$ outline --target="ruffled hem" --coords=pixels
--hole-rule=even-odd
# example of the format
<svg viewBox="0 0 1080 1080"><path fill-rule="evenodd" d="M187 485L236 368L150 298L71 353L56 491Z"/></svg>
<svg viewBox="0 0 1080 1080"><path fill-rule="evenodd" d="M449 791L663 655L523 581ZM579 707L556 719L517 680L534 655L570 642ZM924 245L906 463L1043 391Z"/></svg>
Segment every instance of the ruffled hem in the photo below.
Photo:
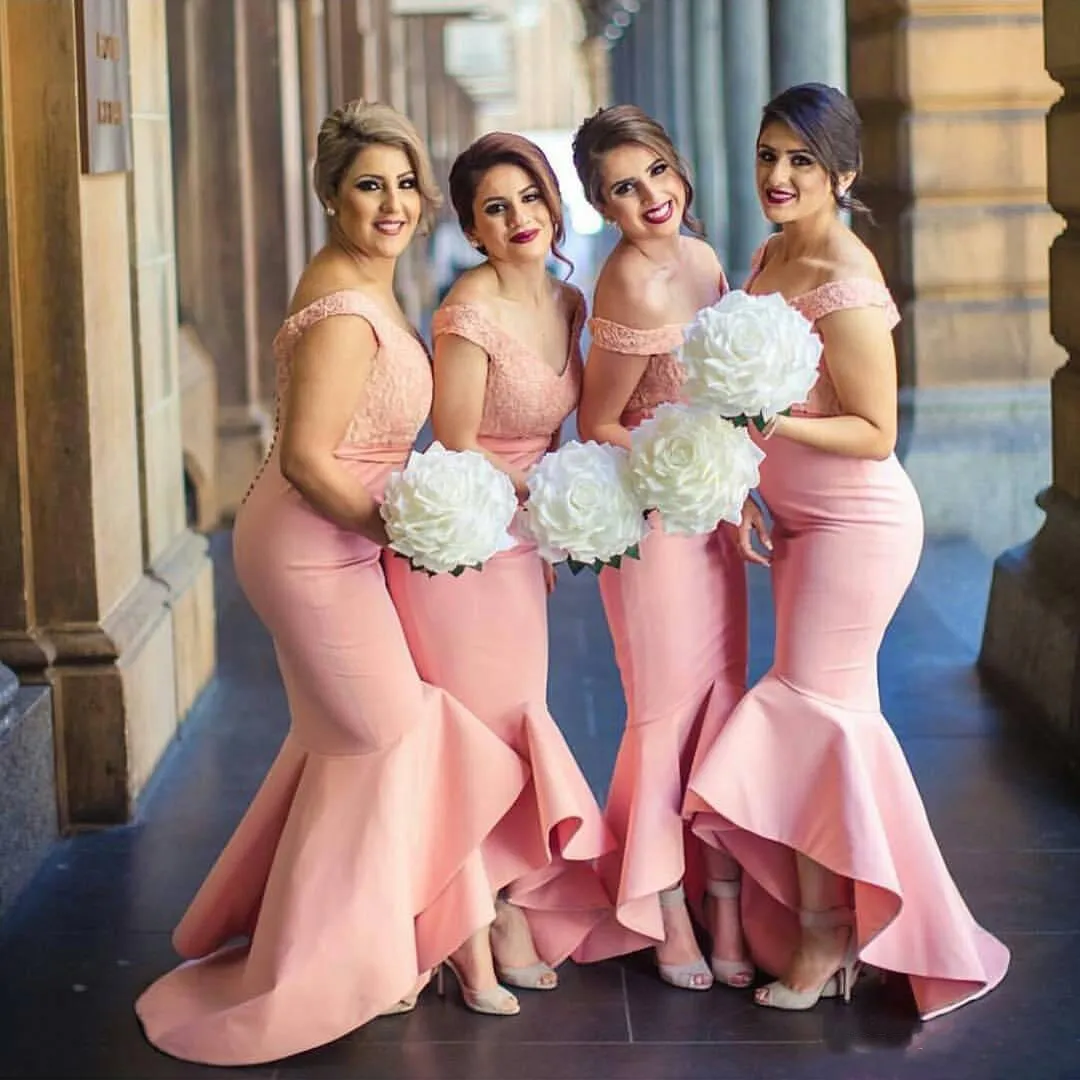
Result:
<svg viewBox="0 0 1080 1080"><path fill-rule="evenodd" d="M606 918L601 920L573 954L577 962L594 962L654 946L665 939L658 893L682 881L691 905L698 906L704 891L704 875L700 850L681 815L686 777L692 774L695 761L714 743L742 691L740 687L716 681L702 698L699 694L660 719L627 727L616 762L607 807L608 823L616 837L622 839L621 850L599 861L600 873L615 901Z"/></svg>
<svg viewBox="0 0 1080 1080"><path fill-rule="evenodd" d="M524 712L518 739L518 753L532 774L516 803L483 844L484 857L493 889L507 888L508 898L526 914L539 956L553 966L567 958L611 906L594 866L596 860L614 849L615 843L596 801L553 718L543 706L527 706Z"/></svg>
<svg viewBox="0 0 1080 1080"><path fill-rule="evenodd" d="M179 954L192 959L155 982L135 1005L149 1042L176 1058L212 1065L247 1065L273 1061L331 1042L371 1020L409 992L419 978L493 918L490 890L480 850L483 840L518 797L528 778L519 757L448 696L425 686L425 713L405 737L385 750L357 756L327 756L306 751L290 734L251 806L174 933ZM462 777L483 775L485 783L462 785ZM249 937L249 943L225 946L236 937Z"/></svg>
<svg viewBox="0 0 1080 1080"><path fill-rule="evenodd" d="M742 909L747 942L757 966L777 976L786 970L799 939L796 851L854 882L855 920L861 958L876 967L908 976L921 1018L939 1016L991 991L1004 977L1009 963L1009 950L975 922L946 868L903 753L881 713L855 710L800 692L771 673L737 706L711 750L692 774L684 810L698 838L729 851L743 866Z"/></svg>

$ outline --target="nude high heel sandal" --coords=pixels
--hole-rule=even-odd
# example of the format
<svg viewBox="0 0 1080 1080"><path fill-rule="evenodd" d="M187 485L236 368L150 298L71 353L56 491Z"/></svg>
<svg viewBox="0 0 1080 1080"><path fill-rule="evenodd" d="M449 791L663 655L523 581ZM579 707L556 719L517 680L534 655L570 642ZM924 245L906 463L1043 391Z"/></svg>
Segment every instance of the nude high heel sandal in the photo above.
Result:
<svg viewBox="0 0 1080 1080"><path fill-rule="evenodd" d="M848 939L844 958L838 968L817 987L804 991L795 991L778 979L755 992L755 1002L760 1005L790 1011L802 1011L812 1008L823 997L842 997L845 1002L850 1004L852 989L860 967L854 924L854 913L850 908L838 907L819 912L799 911L800 926L807 930L827 931L839 928L848 928Z"/></svg>
<svg viewBox="0 0 1080 1080"><path fill-rule="evenodd" d="M715 979L734 989L745 989L753 982L755 971L754 965L748 960L727 960L716 956L714 941L710 965ZM717 902L725 900L738 901L741 891L741 878L726 880L711 880L707 882L706 889L707 895Z"/></svg>
<svg viewBox="0 0 1080 1080"><path fill-rule="evenodd" d="M501 965L495 957L495 967L497 976L500 982L521 989L549 991L558 988L558 975L550 965L539 959L530 965L514 967ZM495 904L497 912L501 909L511 909L511 902L496 898ZM523 913L518 910L515 916L528 926Z"/></svg>
<svg viewBox="0 0 1080 1080"><path fill-rule="evenodd" d="M706 991L712 988L714 980L712 973L703 958L699 957L696 961L680 965L664 964L657 960L658 973L663 981L677 988L698 991ZM662 908L685 907L685 893L681 884L670 889L662 891L657 895Z"/></svg>
<svg viewBox="0 0 1080 1080"><path fill-rule="evenodd" d="M465 1006L471 1011L479 1014L497 1016L512 1016L520 1013L520 1005L517 998L509 991L499 985L487 990L477 991L468 986L453 960L448 957L438 969L437 982L437 992L440 997L445 997L444 970L448 967L457 980Z"/></svg>

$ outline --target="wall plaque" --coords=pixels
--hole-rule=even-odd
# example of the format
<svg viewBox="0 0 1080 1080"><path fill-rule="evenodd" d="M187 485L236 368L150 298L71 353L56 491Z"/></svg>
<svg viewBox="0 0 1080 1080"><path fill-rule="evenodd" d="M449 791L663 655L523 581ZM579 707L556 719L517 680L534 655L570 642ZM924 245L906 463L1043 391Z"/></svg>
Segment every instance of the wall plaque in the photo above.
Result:
<svg viewBox="0 0 1080 1080"><path fill-rule="evenodd" d="M88 173L105 173L130 170L132 164L130 98L130 63L126 0L76 0L77 17L82 169Z"/></svg>

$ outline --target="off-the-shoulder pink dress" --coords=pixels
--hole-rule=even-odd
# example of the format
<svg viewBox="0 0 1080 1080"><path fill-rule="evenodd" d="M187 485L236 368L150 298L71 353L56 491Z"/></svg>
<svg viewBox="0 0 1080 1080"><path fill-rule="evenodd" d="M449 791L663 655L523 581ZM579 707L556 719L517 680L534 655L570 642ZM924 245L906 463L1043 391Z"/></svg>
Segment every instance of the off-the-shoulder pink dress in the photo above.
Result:
<svg viewBox="0 0 1080 1080"><path fill-rule="evenodd" d="M665 937L658 893L683 880L691 905L698 906L705 889L701 846L686 829L681 813L687 779L694 761L716 738L732 708L745 691L747 666L747 608L745 568L726 530L691 537L664 534L656 519L641 546L641 561L624 560L620 569L604 569L598 580L627 702L627 724L614 768L605 813L620 848L599 863L615 907L574 954L579 961L594 961L662 943ZM610 352L649 357L648 365L624 410L622 424L633 429L662 403L679 400L685 373L674 352L684 341L681 324L648 331L630 329L599 317L589 322L594 342Z"/></svg>
<svg viewBox="0 0 1080 1080"><path fill-rule="evenodd" d="M855 929L862 959L880 968L907 974L922 1018L937 1016L989 991L1004 977L1010 957L1005 947L974 921L945 866L905 757L880 710L876 661L883 636L915 572L923 541L922 512L914 488L895 455L881 462L829 454L778 436L764 444L760 491L774 519L772 572L776 625L774 666L738 706L692 775L686 808L695 832L708 842L720 841L744 866L743 925L753 958L763 969L780 976L786 970L799 939L796 851L854 882ZM879 308L892 327L900 318L886 288L875 280L859 279L829 284L790 301L812 323L844 308ZM818 417L841 413L838 398L825 365L807 403L795 412Z"/></svg>
<svg viewBox="0 0 1080 1080"><path fill-rule="evenodd" d="M533 544L521 540L512 550L497 555L478 572L430 577L411 569L404 559L386 553L387 578L421 676L467 705L528 767L532 776L514 807L483 842L484 859L494 890L508 886L508 897L526 913L540 957L551 965L565 959L609 906L592 861L613 846L598 805L547 707L548 649L547 597L540 558ZM578 297L564 369L557 374L532 348L508 334L476 304L447 304L434 315L432 335L456 335L477 345L488 354L487 385L478 442L516 468L526 470L540 459L578 401L581 379L580 337L585 299ZM490 769L469 779L470 783L486 784Z"/></svg>
<svg viewBox="0 0 1080 1080"><path fill-rule="evenodd" d="M385 583L377 546L357 533L341 529L316 512L283 477L275 447L238 513L234 542L236 569L246 595L272 635L290 706L291 728L265 782L174 933L175 947L189 962L156 981L135 1006L149 1041L174 1057L218 1066L271 1061L330 1042L367 1022L410 992L420 977L494 917L479 845L516 800L528 777L517 755L450 696L420 681ZM336 456L344 470L378 497L391 468L402 465L428 412L431 395L429 361L421 343L360 291L344 291L325 297L287 319L276 340L279 409L287 409L291 355L302 334L325 317L359 317L370 323L379 344L369 379Z"/></svg>

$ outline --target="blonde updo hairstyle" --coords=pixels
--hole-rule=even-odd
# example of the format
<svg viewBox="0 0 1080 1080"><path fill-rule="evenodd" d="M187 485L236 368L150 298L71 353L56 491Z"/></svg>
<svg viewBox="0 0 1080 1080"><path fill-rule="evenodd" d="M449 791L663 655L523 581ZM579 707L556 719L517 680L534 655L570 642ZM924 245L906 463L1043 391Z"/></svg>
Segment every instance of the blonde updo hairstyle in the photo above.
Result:
<svg viewBox="0 0 1080 1080"><path fill-rule="evenodd" d="M382 103L355 100L330 113L323 122L318 135L313 177L314 191L324 207L329 209L358 154L369 145L383 145L395 147L404 152L416 176L418 192L421 200L420 232L426 234L432 227L443 201L426 148L412 122L395 109Z"/></svg>

